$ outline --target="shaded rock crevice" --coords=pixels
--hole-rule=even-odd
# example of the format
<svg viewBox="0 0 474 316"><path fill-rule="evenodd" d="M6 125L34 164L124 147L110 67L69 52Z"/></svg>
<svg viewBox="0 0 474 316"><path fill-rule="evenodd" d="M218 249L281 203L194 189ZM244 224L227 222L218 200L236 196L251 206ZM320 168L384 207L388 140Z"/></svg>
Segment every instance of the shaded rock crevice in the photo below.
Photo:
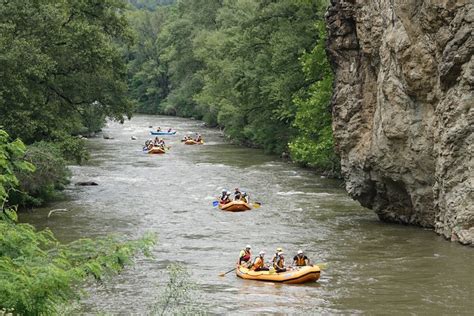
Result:
<svg viewBox="0 0 474 316"><path fill-rule="evenodd" d="M364 206L374 210L381 220L433 228L448 239L474 245L474 99L474 65L473 52L474 6L471 0L351 0L332 0L326 16L328 32L327 52L335 73L334 93L332 103L334 136L348 193Z"/></svg>

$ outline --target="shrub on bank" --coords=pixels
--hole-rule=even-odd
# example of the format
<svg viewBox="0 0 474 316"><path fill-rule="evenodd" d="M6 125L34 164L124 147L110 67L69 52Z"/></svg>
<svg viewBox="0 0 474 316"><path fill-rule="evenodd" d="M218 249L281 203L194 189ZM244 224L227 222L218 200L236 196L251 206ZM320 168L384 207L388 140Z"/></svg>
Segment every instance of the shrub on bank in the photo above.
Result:
<svg viewBox="0 0 474 316"><path fill-rule="evenodd" d="M60 191L69 183L70 172L67 168L67 164L58 145L42 141L28 146L24 159L35 166L36 170L32 173L21 170L15 172L20 184L19 187L20 191L16 191L11 194L11 199L12 203L24 206L38 206L55 199L60 195Z"/></svg>
<svg viewBox="0 0 474 316"><path fill-rule="evenodd" d="M84 139L66 134L56 135L53 145L58 148L60 152L62 157L69 163L76 164L81 164L88 160L90 156L85 143Z"/></svg>

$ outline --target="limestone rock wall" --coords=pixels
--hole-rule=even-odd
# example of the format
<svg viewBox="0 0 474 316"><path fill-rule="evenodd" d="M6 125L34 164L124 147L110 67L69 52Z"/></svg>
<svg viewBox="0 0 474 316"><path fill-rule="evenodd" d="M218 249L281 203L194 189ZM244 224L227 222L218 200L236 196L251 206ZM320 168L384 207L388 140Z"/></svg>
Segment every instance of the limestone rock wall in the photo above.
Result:
<svg viewBox="0 0 474 316"><path fill-rule="evenodd" d="M332 102L334 135L342 161L342 169L348 193L364 206L373 209L382 220L431 227L450 240L457 240L464 244L474 245L474 70L474 5L472 0L331 0L331 5L326 15L328 31L327 51L335 72L335 91Z"/></svg>

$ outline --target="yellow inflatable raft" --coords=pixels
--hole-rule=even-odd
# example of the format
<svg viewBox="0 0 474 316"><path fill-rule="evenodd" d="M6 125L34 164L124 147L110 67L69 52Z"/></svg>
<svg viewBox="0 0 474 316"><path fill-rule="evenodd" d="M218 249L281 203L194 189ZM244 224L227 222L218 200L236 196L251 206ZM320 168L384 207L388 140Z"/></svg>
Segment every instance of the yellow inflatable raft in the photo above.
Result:
<svg viewBox="0 0 474 316"><path fill-rule="evenodd" d="M294 284L298 284L317 281L320 277L320 268L316 265L311 266L307 266L299 267L294 268L295 270L277 273L273 271L253 271L243 266L239 266L236 270L236 275L241 278L246 279L261 281L274 282L281 283Z"/></svg>
<svg viewBox="0 0 474 316"><path fill-rule="evenodd" d="M148 149L148 154L163 154L167 151L161 147L156 146L154 147L149 150Z"/></svg>
<svg viewBox="0 0 474 316"><path fill-rule="evenodd" d="M240 212L250 210L252 207L247 203L243 201L239 200L237 201L232 201L226 204L223 204L219 203L219 208L222 210L233 212Z"/></svg>
<svg viewBox="0 0 474 316"><path fill-rule="evenodd" d="M204 141L202 140L198 142L194 141L196 140L188 139L190 140L187 140L183 143L186 145L191 145L200 144L198 145L204 144Z"/></svg>

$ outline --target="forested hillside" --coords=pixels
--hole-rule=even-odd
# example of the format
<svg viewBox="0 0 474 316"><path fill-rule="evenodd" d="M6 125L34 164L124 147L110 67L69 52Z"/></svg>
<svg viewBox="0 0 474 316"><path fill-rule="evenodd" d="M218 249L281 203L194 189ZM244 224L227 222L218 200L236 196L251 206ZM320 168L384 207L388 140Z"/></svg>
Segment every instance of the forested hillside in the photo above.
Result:
<svg viewBox="0 0 474 316"><path fill-rule="evenodd" d="M211 126L221 126L232 140L251 146L263 147L268 152L280 153L289 151L294 161L324 170L338 171L338 160L333 149L329 101L331 97L332 75L324 50L325 30L323 19L327 1L258 1L182 0L171 6L157 6L155 11L139 10L128 13L129 20L136 34L137 42L127 53L129 72L129 94L138 104L138 112L167 114L202 119Z"/></svg>

